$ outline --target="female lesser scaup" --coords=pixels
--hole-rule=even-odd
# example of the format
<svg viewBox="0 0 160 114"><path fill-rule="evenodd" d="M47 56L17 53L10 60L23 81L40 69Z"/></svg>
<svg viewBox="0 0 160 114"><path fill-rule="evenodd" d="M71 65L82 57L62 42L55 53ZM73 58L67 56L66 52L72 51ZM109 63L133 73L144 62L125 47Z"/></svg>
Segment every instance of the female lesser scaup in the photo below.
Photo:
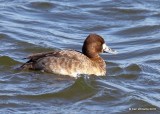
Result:
<svg viewBox="0 0 160 114"><path fill-rule="evenodd" d="M68 75L74 77L75 77L79 74L83 74L92 75L102 76L106 74L106 66L105 61L98 55L103 52L115 53L115 51L110 48L106 45L104 40L101 36L94 34L90 34L85 40L82 49L82 53L74 50L58 50L49 52L41 53L34 54L27 57L28 60L29 58L29 61L23 64L20 68L21 69L25 69L40 70L57 74L64 75Z"/></svg>

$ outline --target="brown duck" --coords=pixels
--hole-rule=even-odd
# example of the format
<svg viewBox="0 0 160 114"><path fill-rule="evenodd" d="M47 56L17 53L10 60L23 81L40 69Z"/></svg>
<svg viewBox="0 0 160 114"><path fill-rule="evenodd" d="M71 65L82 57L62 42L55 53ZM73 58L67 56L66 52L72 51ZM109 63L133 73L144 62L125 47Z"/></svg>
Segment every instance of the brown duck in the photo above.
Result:
<svg viewBox="0 0 160 114"><path fill-rule="evenodd" d="M100 36L96 34L90 34L85 40L82 49L82 53L74 50L58 50L49 52L41 53L34 54L27 57L28 60L29 58L29 61L23 64L20 68L22 70L27 70L25 69L34 70L41 70L47 72L63 75L68 75L74 77L75 77L80 74L94 75L99 76L104 76L106 73L106 66L105 62L99 55L99 54L104 52L115 53L115 51L108 47L105 43L104 39Z"/></svg>

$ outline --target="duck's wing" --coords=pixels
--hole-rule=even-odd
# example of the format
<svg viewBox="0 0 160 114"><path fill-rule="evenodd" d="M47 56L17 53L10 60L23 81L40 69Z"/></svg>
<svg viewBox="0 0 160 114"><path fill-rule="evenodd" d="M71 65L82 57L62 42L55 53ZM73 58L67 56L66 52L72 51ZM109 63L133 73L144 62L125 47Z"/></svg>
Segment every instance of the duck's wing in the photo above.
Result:
<svg viewBox="0 0 160 114"><path fill-rule="evenodd" d="M38 53L30 55L27 57L25 58L30 60L28 60L28 61L18 68L17 69L21 70L30 69L34 69L34 63L35 65L38 61L38 60L42 59L41 60L46 58L47 57L52 57L65 58L67 60L72 60L80 62L89 60L89 58L80 52L73 50L57 50L53 51L41 53Z"/></svg>
<svg viewBox="0 0 160 114"><path fill-rule="evenodd" d="M26 63L30 62L34 62L37 61L37 60L42 58L51 56L58 57L63 57L76 60L84 60L85 58L85 60L89 58L80 52L75 50L56 50L54 51L46 52L42 53L38 53L30 55L25 59L29 59L30 60Z"/></svg>

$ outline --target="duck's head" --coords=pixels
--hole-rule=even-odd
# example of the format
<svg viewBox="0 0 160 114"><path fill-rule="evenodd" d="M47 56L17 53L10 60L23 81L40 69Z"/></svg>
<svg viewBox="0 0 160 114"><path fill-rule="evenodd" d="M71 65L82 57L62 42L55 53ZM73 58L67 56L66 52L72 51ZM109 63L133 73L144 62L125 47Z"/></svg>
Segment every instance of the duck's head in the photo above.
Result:
<svg viewBox="0 0 160 114"><path fill-rule="evenodd" d="M99 56L100 53L109 53L116 54L116 51L108 47L105 42L103 38L100 36L96 34L91 34L85 39L82 49L82 53L89 57L89 58L93 58Z"/></svg>

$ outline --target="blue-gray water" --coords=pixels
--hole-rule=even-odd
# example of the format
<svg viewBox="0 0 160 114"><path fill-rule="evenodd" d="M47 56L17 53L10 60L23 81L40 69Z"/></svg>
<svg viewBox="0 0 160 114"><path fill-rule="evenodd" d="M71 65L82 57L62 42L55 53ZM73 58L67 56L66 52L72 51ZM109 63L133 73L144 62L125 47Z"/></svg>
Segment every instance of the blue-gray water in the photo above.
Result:
<svg viewBox="0 0 160 114"><path fill-rule="evenodd" d="M60 1L56 0L0 0L0 114L160 114L160 0L100 0L96 1L92 0L83 0L79 1L73 0L64 0ZM104 77L95 77L74 79L66 76L62 76L46 73L29 71L23 72L18 72L13 70L27 60L22 59L31 53L50 51L56 48L61 49L68 48L75 49L80 51L84 39L91 33L96 33L103 36L109 46L119 52L117 55L102 54L102 56L106 62L107 66L107 75Z"/></svg>

